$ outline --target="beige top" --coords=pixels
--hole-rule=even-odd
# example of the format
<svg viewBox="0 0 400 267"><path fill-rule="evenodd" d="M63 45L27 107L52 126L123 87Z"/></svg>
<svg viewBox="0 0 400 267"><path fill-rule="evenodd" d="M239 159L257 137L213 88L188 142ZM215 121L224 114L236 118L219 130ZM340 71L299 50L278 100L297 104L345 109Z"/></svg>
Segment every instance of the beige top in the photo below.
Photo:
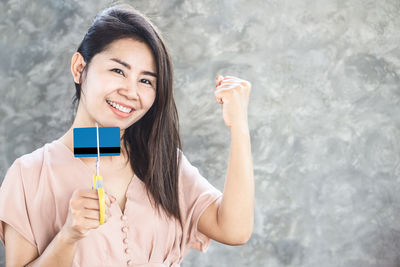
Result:
<svg viewBox="0 0 400 267"><path fill-rule="evenodd" d="M126 203L123 213L117 202L112 203L110 210L113 216L103 225L89 232L88 236L79 241L72 266L152 266L156 267L167 266L179 266L187 252L192 248L205 252L211 240L197 230L197 223L203 211L213 202L222 196L221 192L210 184L189 162L186 157L182 154L179 178L179 198L183 225L183 229L177 220L159 214L153 209L146 193L144 183L135 175L128 186L126 194ZM36 247L40 256L47 246L64 225L68 212L69 201L75 189L91 189L93 173L85 163L74 156L71 150L60 141L56 140L28 154L24 155L15 160L7 172L0 189L0 220L10 225ZM4 246L4 231L0 222L0 239Z"/></svg>

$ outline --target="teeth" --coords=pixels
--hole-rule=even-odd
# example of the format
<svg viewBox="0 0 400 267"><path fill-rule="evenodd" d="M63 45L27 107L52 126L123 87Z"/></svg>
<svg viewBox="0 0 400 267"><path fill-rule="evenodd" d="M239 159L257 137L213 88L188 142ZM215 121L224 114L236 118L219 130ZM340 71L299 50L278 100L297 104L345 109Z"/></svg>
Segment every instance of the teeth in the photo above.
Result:
<svg viewBox="0 0 400 267"><path fill-rule="evenodd" d="M132 109L120 106L120 105L113 102L109 100L106 101L106 102L115 108L125 113L130 113Z"/></svg>

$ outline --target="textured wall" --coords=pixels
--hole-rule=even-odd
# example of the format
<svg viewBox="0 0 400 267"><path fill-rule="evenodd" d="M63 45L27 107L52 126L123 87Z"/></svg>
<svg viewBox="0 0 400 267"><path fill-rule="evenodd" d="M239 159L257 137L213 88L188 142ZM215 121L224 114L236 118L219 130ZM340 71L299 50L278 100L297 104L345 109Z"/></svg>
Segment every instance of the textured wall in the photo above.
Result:
<svg viewBox="0 0 400 267"><path fill-rule="evenodd" d="M214 80L217 73L239 76L252 82L253 87L249 112L256 183L255 232L247 245L232 247L213 242L206 254L191 250L182 266L298 266L389 267L400 266L400 94L400 0L317 0L301 0L147 1L130 2L150 17L163 32L172 53L175 69L175 89L185 153L188 157L215 186L222 190L229 151L229 131L224 125L220 108L213 96ZM91 23L93 16L110 1L55 1L1 0L0 5L0 94L0 181L15 158L59 137L69 128L71 121L71 99L74 89L69 67L70 59Z"/></svg>

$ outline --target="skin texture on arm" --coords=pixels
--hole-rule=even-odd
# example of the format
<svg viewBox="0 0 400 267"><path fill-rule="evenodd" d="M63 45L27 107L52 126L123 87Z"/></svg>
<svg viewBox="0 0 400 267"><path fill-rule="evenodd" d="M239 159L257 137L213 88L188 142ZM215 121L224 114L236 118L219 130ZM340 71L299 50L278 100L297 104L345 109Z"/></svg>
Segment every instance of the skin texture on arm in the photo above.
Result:
<svg viewBox="0 0 400 267"><path fill-rule="evenodd" d="M230 144L230 153L223 195L221 199L213 203L207 208L199 219L198 228L200 232L217 241L225 244L234 245L241 245L246 243L250 238L253 230L254 218L254 180L250 136L247 119L247 111L251 85L249 82L231 76L217 77L217 89L215 92L215 96L218 102L222 105L225 124L230 128L231 141Z"/></svg>
<svg viewBox="0 0 400 267"><path fill-rule="evenodd" d="M6 267L17 266L24 266L33 260L38 257L38 252L36 247L34 246L21 235L11 226L6 223L0 222L3 224L5 243L5 261Z"/></svg>

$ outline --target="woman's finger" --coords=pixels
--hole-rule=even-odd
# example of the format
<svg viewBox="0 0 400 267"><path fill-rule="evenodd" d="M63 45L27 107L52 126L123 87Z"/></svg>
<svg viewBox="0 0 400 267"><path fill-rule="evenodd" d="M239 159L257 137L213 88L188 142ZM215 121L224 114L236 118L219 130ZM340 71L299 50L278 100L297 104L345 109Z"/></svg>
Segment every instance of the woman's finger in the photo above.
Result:
<svg viewBox="0 0 400 267"><path fill-rule="evenodd" d="M233 76L227 75L223 77L226 78L239 79L240 81L240 78Z"/></svg>
<svg viewBox="0 0 400 267"><path fill-rule="evenodd" d="M83 212L83 217L87 219L99 220L100 219L100 215L98 210L86 209Z"/></svg>
<svg viewBox="0 0 400 267"><path fill-rule="evenodd" d="M225 103L223 101L224 96L232 89L230 88L221 88L217 90L214 93L215 97L218 103L219 102L221 104Z"/></svg>
<svg viewBox="0 0 400 267"><path fill-rule="evenodd" d="M106 192L105 194L105 202L108 207L110 207L112 202L111 203L112 199Z"/></svg>
<svg viewBox="0 0 400 267"><path fill-rule="evenodd" d="M226 89L234 89L234 88L243 86L242 84L234 82L230 83L223 83L219 86L215 89L217 90Z"/></svg>
<svg viewBox="0 0 400 267"><path fill-rule="evenodd" d="M251 87L251 83L249 81L242 79L232 76L224 76L224 78L222 82L223 83L227 82L228 81L237 81L239 83L243 84L243 85Z"/></svg>
<svg viewBox="0 0 400 267"><path fill-rule="evenodd" d="M97 199L98 199L98 194L96 189L90 189L86 190L79 190L78 192L78 196L83 197L81 198Z"/></svg>
<svg viewBox="0 0 400 267"><path fill-rule="evenodd" d="M84 217L88 219L100 220L100 214L99 210L87 209L85 209L83 213ZM111 214L110 209L106 208L105 211L105 217L107 218L111 217Z"/></svg>

